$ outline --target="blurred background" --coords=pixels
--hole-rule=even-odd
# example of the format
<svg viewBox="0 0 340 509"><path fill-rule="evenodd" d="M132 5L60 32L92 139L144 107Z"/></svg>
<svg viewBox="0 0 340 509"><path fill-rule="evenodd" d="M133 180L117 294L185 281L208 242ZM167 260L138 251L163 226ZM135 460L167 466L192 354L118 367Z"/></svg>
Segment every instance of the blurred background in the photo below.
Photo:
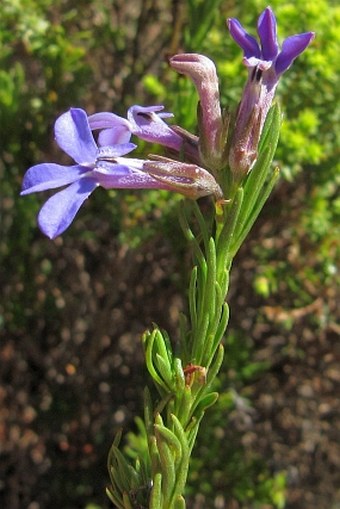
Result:
<svg viewBox="0 0 340 509"><path fill-rule="evenodd" d="M162 104L175 114L175 123L195 132L197 96L190 82L169 69L166 59L176 52L201 52L215 60L219 72L223 105L231 110L237 107L246 77L241 51L228 34L224 19L235 16L255 35L256 19L267 3L257 0L2 0L0 12L0 220L0 506L6 509L103 509L111 507L104 492L108 481L106 457L114 435L122 426L127 433L135 430L134 417L142 413L142 391L146 382L140 336L154 321L176 338L178 314L186 308L185 291L191 262L177 220L178 195L155 191L96 191L67 232L52 242L37 229L36 214L47 195L19 197L22 178L27 167L43 161L67 162L53 141L53 123L58 115L74 105L91 112L108 110L124 116L128 106ZM207 413L194 454L187 494L188 509L340 509L339 325L336 304L339 252L339 198L335 195L339 184L339 91L340 9L336 0L271 1L278 20L280 40L294 33L315 30L316 40L285 75L277 91L285 116L276 162L283 169L280 182L235 262L230 293L231 319L226 340L226 357L219 383L220 398L216 406ZM151 149L141 145L141 156Z"/></svg>

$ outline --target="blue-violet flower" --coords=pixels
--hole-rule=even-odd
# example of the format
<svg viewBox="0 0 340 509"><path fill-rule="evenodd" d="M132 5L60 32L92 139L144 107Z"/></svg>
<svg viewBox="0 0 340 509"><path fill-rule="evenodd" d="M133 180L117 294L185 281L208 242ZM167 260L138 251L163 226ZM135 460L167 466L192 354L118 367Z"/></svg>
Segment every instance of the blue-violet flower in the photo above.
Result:
<svg viewBox="0 0 340 509"><path fill-rule="evenodd" d="M161 105L145 107L137 105L134 105L127 110L127 119L121 117L111 112L100 112L89 116L89 125L92 130L100 129L98 140L99 145L112 145L112 140L116 140L118 132L122 142L130 139L131 133L139 138L148 142L160 144L176 151L180 152L183 145L183 138L162 119L173 117L173 113L163 112L164 107Z"/></svg>
<svg viewBox="0 0 340 509"><path fill-rule="evenodd" d="M281 52L277 39L277 25L275 16L270 7L267 7L258 18L257 29L260 40L260 45L255 38L247 33L238 20L233 18L227 20L230 33L239 46L243 49L244 55L243 63L249 68L249 75L238 110L229 154L229 163L232 171L242 177L250 170L256 159L258 143L265 120L272 103L280 76L290 67L293 62L307 47L314 37L314 32L301 33L289 37L283 42Z"/></svg>
<svg viewBox="0 0 340 509"><path fill-rule="evenodd" d="M58 144L77 164L68 166L51 163L43 163L31 167L24 176L21 195L62 187L65 188L48 199L39 212L38 223L41 230L50 238L54 238L62 233L68 228L82 204L98 186L108 189L116 188L137 189L161 189L178 192L193 199L212 194L220 198L221 191L214 178L210 173L196 165L178 162L167 159L149 161L123 157L137 147L130 140L131 134L130 123L124 119L113 114L98 114L92 118L92 127L85 111L77 108L72 108L57 119L55 125L55 137ZM99 135L101 142L97 147L91 129L98 128L99 124L105 129Z"/></svg>
<svg viewBox="0 0 340 509"><path fill-rule="evenodd" d="M53 163L44 163L33 166L26 173L23 180L21 195L68 186L48 199L41 209L38 218L39 227L49 238L55 238L67 229L86 198L99 186L107 189L114 188L122 188L137 189L144 188L170 189L170 186L154 178L143 170L144 160L121 157L133 150L136 146L129 142L130 134L124 136L124 123L118 124L115 133L111 133L110 146L98 147L93 137L86 112L82 109L72 108L57 119L55 125L55 137L58 144L77 164L69 166L65 166Z"/></svg>

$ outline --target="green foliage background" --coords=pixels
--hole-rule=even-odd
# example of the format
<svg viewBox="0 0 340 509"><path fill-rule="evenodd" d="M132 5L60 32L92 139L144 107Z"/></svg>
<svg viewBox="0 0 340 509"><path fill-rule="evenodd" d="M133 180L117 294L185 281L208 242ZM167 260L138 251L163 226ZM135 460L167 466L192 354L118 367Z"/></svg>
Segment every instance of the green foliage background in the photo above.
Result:
<svg viewBox="0 0 340 509"><path fill-rule="evenodd" d="M102 464L117 422L108 418L78 444L80 452L61 475L63 460L56 452L47 462L34 460L36 475L23 487L26 477L17 472L20 453L48 456L48 446L75 440L70 423L87 414L94 421L91 398L83 398L81 379L75 384L64 375L77 370L96 380L95 359L113 355L115 344L127 333L149 325L148 316L138 316L138 326L115 331L115 320L101 337L95 322L103 306L111 314L110 292L117 292L115 268L126 268L119 280L122 288L134 288L138 268L148 263L156 271L163 267L167 278L149 289L151 302L160 306L156 313L168 328L176 327L176 318L166 317L168 285L175 294L184 291L189 264L175 215L179 197L163 192L96 192L65 236L53 243L43 238L34 221L43 196L19 197L21 179L27 167L40 161L63 160L53 141L52 130L55 117L72 105L85 108L89 112L111 110L123 115L131 104L165 104L166 110L175 112L175 123L195 131L197 97L190 83L167 68L167 55L182 51L200 51L215 60L220 75L222 104L229 109L236 108L246 76L239 49L226 32L225 18L238 17L250 30L266 3L258 0L242 0L236 4L228 0L167 2L26 0L2 0L0 15L0 157L1 199L0 276L2 295L0 306L1 359L4 388L1 397L8 412L3 411L5 446L4 474L11 476L5 462L16 472L9 499L4 486L0 486L5 502L11 500L11 509L26 507L36 499L41 507L73 507L83 507L92 500L106 506L101 490L106 481L104 470L98 480L95 465ZM289 334L297 327L295 310L314 309L303 326L313 335L323 337L336 323L335 293L339 252L339 93L340 8L333 0L283 2L274 0L270 3L277 16L280 40L293 33L313 30L317 33L314 43L283 77L278 94L285 116L277 157L284 178L273 201L266 208L262 221L239 256L236 275L250 256L252 260L247 308L235 302L235 308L254 317L246 324L234 317L227 343L230 352L221 382L223 394L217 410L207 419L192 470L189 494L205 497L205 507L271 507L284 507L285 472L253 451L247 452L242 444L242 434L224 427L239 401L251 399L251 382L270 367L272 359L256 360L257 341L252 338L252 328L260 321L277 334ZM116 398L101 401L107 416L116 413ZM304 356L300 346L287 343L285 356ZM90 435L96 452L85 461L84 444ZM74 335L76 348L55 368ZM96 351L96 343L111 333L110 347ZM136 320L130 309L114 305L116 312ZM23 442L28 429L36 438L26 447ZM127 427L139 402L125 413ZM72 268L91 282L71 278ZM107 375L103 383L120 383L120 378ZM13 422L20 431L18 438L11 436ZM136 379L143 385L143 377L131 368ZM93 401L97 395L91 384ZM86 349L78 338L85 338ZM127 298L122 289L119 298ZM65 379L58 382L61 371ZM71 390L66 398L64 388Z"/></svg>

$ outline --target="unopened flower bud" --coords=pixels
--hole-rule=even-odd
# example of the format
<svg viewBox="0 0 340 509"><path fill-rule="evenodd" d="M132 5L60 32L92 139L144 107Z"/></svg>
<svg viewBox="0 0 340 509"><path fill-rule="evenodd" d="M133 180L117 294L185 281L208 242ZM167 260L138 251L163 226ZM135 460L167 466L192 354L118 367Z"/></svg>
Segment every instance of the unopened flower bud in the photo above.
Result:
<svg viewBox="0 0 340 509"><path fill-rule="evenodd" d="M280 50L277 38L277 25L275 16L271 8L267 7L258 18L257 29L260 42L246 31L237 19L232 18L227 21L229 30L236 43L243 49L244 55L243 61L248 69L248 78L240 104L238 109L230 147L229 164L232 171L238 179L246 175L251 169L256 160L259 141L263 126L272 103L280 77L292 64L295 59L303 52L314 38L314 32L308 32L294 35L286 38Z"/></svg>
<svg viewBox="0 0 340 509"><path fill-rule="evenodd" d="M170 65L180 73L189 76L195 85L200 99L198 114L199 136L199 146L202 159L206 166L213 170L218 170L224 166L223 156L225 141L224 124L220 105L219 86L215 65L212 60L200 54L188 53L174 55L170 60Z"/></svg>

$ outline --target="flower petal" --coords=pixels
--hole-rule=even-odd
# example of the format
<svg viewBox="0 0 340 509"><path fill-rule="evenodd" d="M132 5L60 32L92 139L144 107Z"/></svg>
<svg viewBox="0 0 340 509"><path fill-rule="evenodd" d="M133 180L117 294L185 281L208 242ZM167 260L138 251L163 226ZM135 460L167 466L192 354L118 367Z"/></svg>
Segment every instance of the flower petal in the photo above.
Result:
<svg viewBox="0 0 340 509"><path fill-rule="evenodd" d="M104 146L99 148L97 154L97 160L110 160L115 159L118 157L125 155L133 150L137 147L135 144L131 143L123 143L125 144L121 144L110 146Z"/></svg>
<svg viewBox="0 0 340 509"><path fill-rule="evenodd" d="M94 174L98 183L105 189L169 189L169 186L161 183L144 171L138 170L129 166L130 159L126 159L125 165L122 158L122 163L120 164L101 163L101 165L94 170ZM145 161L141 161L141 167L144 162Z"/></svg>
<svg viewBox="0 0 340 509"><path fill-rule="evenodd" d="M61 187L71 183L79 179L82 175L89 170L80 166L65 166L53 163L43 163L34 166L27 170L23 179L21 195L26 195L35 192Z"/></svg>
<svg viewBox="0 0 340 509"><path fill-rule="evenodd" d="M64 232L70 225L79 209L85 200L91 194L98 184L93 178L83 178L67 187L67 188L57 193L47 200L41 209L38 218L38 224L43 233L52 239Z"/></svg>
<svg viewBox="0 0 340 509"><path fill-rule="evenodd" d="M126 127L127 130L129 130L129 123L126 119L115 114L111 112L99 112L88 116L88 119L91 130L102 129L108 128L121 125Z"/></svg>
<svg viewBox="0 0 340 509"><path fill-rule="evenodd" d="M104 146L113 145L121 143L128 143L131 137L131 132L126 130L124 127L119 126L112 128L108 129L104 129L99 132L98 139L98 146Z"/></svg>
<svg viewBox="0 0 340 509"><path fill-rule="evenodd" d="M250 69L256 67L264 71L268 70L272 65L273 63L272 61L268 61L254 57L246 58L245 56L243 59L243 64Z"/></svg>
<svg viewBox="0 0 340 509"><path fill-rule="evenodd" d="M260 16L258 20L258 32L261 42L262 54L263 60L270 61L274 60L277 57L279 49L277 38L277 26L276 19L273 12L270 7L267 7Z"/></svg>
<svg viewBox="0 0 340 509"><path fill-rule="evenodd" d="M275 70L277 74L281 74L289 68L297 56L299 56L306 48L314 38L315 34L312 32L305 33L294 35L287 38L283 43L281 52L277 58L275 65Z"/></svg>
<svg viewBox="0 0 340 509"><path fill-rule="evenodd" d="M110 112L101 112L89 116L88 119L91 130L103 129L99 134L98 141L100 146L111 145L122 143L129 143L131 136L131 126L129 121Z"/></svg>
<svg viewBox="0 0 340 509"><path fill-rule="evenodd" d="M128 109L128 119L132 126L132 132L141 139L149 142L161 144L179 151L182 144L182 138L167 125L162 119L170 115L166 113L159 113L163 108L163 106L144 107L136 105Z"/></svg>
<svg viewBox="0 0 340 509"><path fill-rule="evenodd" d="M71 108L69 111L61 115L57 120L55 124L55 135L58 145L70 156L78 163L85 164L89 164L94 163L96 157L97 147L90 128L86 112L84 110L77 108Z"/></svg>
<svg viewBox="0 0 340 509"><path fill-rule="evenodd" d="M248 58L252 57L261 58L261 51L257 41L254 37L247 33L239 21L235 18L230 18L226 21L231 35L244 52L244 57Z"/></svg>

